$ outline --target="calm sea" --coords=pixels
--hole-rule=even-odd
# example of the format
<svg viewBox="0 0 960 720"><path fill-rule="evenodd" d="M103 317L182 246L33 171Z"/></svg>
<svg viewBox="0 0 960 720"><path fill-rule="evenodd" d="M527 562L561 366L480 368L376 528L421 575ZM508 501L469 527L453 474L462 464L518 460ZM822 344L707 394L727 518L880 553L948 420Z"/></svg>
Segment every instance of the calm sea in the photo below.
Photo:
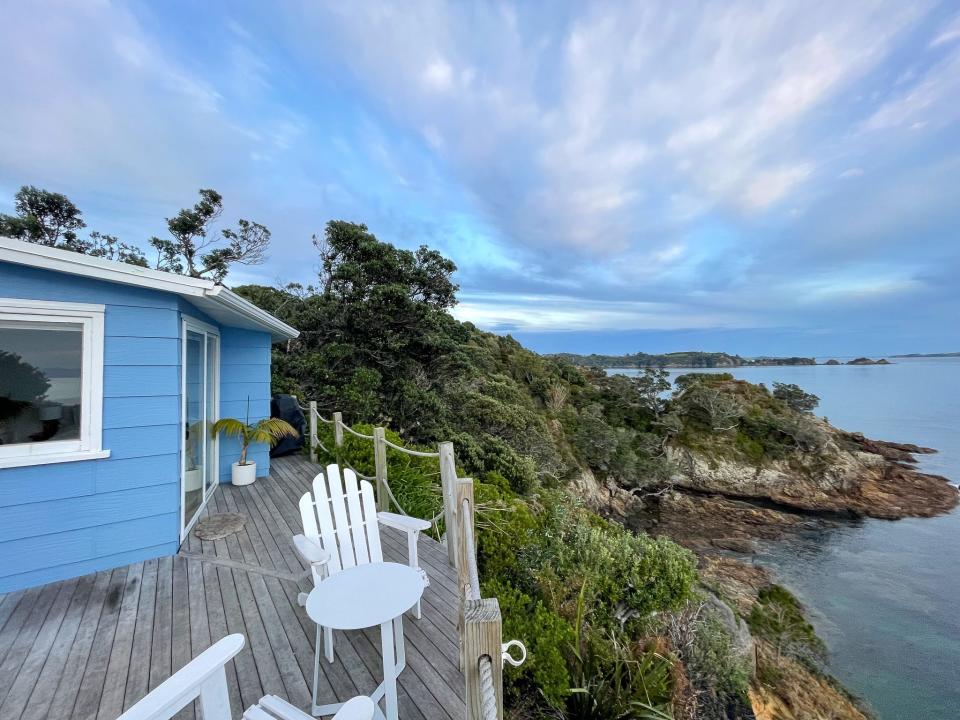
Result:
<svg viewBox="0 0 960 720"><path fill-rule="evenodd" d="M800 597L810 612L812 621L828 645L833 673L849 688L866 700L883 720L938 720L960 716L960 511L936 518L893 521L867 520L793 541L769 544L761 548L754 561L773 569L777 577ZM725 371L752 382L796 384L822 398L817 412L839 428L862 432L869 437L917 444L939 449L938 455L920 456L920 468L960 483L960 358L895 359L890 366L811 366L738 368Z"/></svg>

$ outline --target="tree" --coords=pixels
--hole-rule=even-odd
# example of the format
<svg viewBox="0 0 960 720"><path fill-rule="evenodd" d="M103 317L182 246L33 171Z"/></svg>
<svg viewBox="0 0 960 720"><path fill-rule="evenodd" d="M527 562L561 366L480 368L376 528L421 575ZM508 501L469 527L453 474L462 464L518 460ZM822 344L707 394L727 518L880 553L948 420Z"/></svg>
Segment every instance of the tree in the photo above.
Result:
<svg viewBox="0 0 960 720"><path fill-rule="evenodd" d="M77 252L88 255L145 267L147 263L143 254L137 247L120 241L117 237L93 231L86 240L79 237L76 231L85 227L81 211L65 195L44 190L31 186L23 186L15 197L16 216L0 215L0 234L38 244Z"/></svg>
<svg viewBox="0 0 960 720"><path fill-rule="evenodd" d="M814 394L805 392L798 385L775 382L774 384L773 397L782 401L795 411L805 413L810 413L819 405L819 397Z"/></svg>
<svg viewBox="0 0 960 720"><path fill-rule="evenodd" d="M265 250L269 245L271 234L266 226L240 218L237 230L221 229L222 239L227 242L227 247L212 247L218 241L208 237L211 227L222 214L222 197L216 190L201 188L199 201L191 208L184 208L176 216L167 219L168 230L173 240L152 237L149 242L158 252L157 268L163 270L198 278L209 278L221 283L226 276L231 264L255 265L263 263Z"/></svg>
<svg viewBox="0 0 960 720"><path fill-rule="evenodd" d="M341 221L329 221L322 237L313 237L321 261L317 285L305 288L295 285L277 289L249 286L235 290L281 319L293 321L302 335L287 348L274 353L275 378L282 380L276 387L299 388L299 392L345 412L355 419L387 421L404 434L423 432L425 424L435 427L441 414L439 395L449 367L463 357L458 352L469 332L446 312L456 301L457 286L452 279L456 264L424 246L412 252L378 240L364 225Z"/></svg>
<svg viewBox="0 0 960 720"><path fill-rule="evenodd" d="M55 193L32 186L24 186L15 194L14 205L17 216L0 215L0 234L52 247L65 247L76 240L76 231L85 227L81 211L63 194Z"/></svg>
<svg viewBox="0 0 960 720"><path fill-rule="evenodd" d="M0 423L17 416L22 409L44 398L50 386L47 376L39 369L28 363L17 353L0 350L0 407Z"/></svg>

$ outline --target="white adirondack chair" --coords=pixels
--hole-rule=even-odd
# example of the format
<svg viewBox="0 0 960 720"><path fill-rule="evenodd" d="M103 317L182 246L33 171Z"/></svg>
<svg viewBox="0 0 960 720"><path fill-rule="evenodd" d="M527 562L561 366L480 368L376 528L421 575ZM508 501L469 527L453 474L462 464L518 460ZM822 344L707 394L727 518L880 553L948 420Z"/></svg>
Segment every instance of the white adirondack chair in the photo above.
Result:
<svg viewBox="0 0 960 720"><path fill-rule="evenodd" d="M430 580L418 564L417 543L419 533L430 528L428 521L392 513L376 512L372 485L366 480L359 482L353 470L347 468L342 471L338 465L332 464L314 478L312 492L304 493L299 503L305 533L293 537L294 547L311 566L314 585L343 569L359 565L383 561L379 524L407 532L408 564L421 572L426 586ZM325 628L324 637L325 655L329 663L333 661L333 630ZM420 602L415 605L414 616L421 619ZM303 592L298 599L305 605L307 595Z"/></svg>
<svg viewBox="0 0 960 720"><path fill-rule="evenodd" d="M243 634L232 634L220 640L188 663L120 716L119 720L168 720L198 697L203 720L232 720L225 669L226 663L239 653L246 642ZM316 720L311 716L277 696L267 695L243 713L243 720ZM357 697L347 702L336 714L332 720L371 720L375 713L375 705L369 697Z"/></svg>

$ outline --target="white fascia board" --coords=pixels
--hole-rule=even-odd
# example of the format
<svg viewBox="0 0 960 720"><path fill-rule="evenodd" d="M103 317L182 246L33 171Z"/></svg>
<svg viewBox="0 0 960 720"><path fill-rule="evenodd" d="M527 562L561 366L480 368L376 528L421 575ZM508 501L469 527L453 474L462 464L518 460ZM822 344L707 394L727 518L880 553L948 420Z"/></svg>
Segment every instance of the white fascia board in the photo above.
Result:
<svg viewBox="0 0 960 720"><path fill-rule="evenodd" d="M295 339L299 334L297 330L224 287L210 280L195 278L92 257L82 254L4 237L0 237L0 261L8 262L47 270L177 294L187 299L201 299L216 303L232 316L238 315L259 328L269 331L275 340Z"/></svg>
<svg viewBox="0 0 960 720"><path fill-rule="evenodd" d="M93 257L74 252L7 238L0 236L0 260L75 275L196 297L202 296L215 285L213 281L194 278Z"/></svg>

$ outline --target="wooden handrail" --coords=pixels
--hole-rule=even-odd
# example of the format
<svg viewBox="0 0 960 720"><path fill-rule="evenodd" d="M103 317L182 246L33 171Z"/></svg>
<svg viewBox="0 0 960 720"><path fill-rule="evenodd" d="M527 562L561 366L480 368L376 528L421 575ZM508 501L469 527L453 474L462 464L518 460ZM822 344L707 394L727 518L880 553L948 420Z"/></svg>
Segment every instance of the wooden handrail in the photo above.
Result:
<svg viewBox="0 0 960 720"><path fill-rule="evenodd" d="M334 412L330 421L319 416L316 402L312 400L309 404L310 457L316 463L318 446L328 452L317 437L317 419L332 425L336 459L349 466L340 454L344 439L344 431L373 443L375 476L367 478L376 481L377 511L389 510L391 499L400 511L404 512L390 490L388 478L387 447L413 456L439 459L448 560L457 569L460 605L459 623L460 645L460 662L465 681L466 720L503 720L503 667L502 621L497 598L482 598L476 555L474 481L469 478L458 478L453 443L439 442L437 452L415 451L386 440L384 427L374 427L372 436L357 432L344 423L341 412Z"/></svg>

